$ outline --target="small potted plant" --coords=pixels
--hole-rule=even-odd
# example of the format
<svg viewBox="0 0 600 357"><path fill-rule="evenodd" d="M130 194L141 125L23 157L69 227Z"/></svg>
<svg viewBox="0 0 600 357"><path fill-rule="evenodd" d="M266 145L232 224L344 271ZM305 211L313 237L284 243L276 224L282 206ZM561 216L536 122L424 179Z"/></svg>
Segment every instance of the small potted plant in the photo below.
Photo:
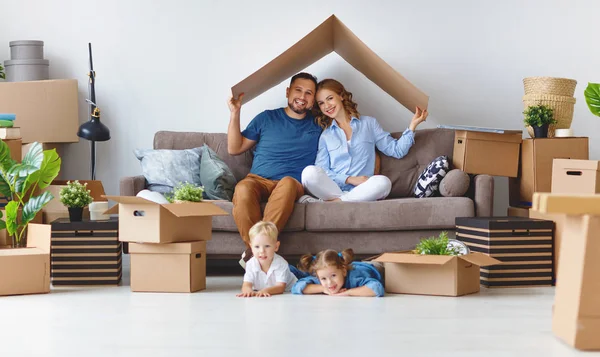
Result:
<svg viewBox="0 0 600 357"><path fill-rule="evenodd" d="M70 221L74 222L82 220L83 208L89 205L93 200L89 190L87 190L87 183L82 184L77 180L73 181L68 181L66 186L60 190L60 202L68 208Z"/></svg>
<svg viewBox="0 0 600 357"><path fill-rule="evenodd" d="M523 113L525 116L524 120L524 124L533 128L535 138L548 138L548 129L550 124L556 124L557 122L554 118L553 109L545 105L540 104L535 106L529 106Z"/></svg>
<svg viewBox="0 0 600 357"><path fill-rule="evenodd" d="M413 252L416 254L425 255L450 255L454 256L468 254L469 251L467 246L463 243L457 240L448 238L447 232L443 231L438 237L431 237L420 241Z"/></svg>
<svg viewBox="0 0 600 357"><path fill-rule="evenodd" d="M174 203L193 202L201 202L203 197L203 192L204 190L202 186L196 186L193 184L185 182L187 183L179 183L175 188L172 195L173 196L166 198L170 201Z"/></svg>

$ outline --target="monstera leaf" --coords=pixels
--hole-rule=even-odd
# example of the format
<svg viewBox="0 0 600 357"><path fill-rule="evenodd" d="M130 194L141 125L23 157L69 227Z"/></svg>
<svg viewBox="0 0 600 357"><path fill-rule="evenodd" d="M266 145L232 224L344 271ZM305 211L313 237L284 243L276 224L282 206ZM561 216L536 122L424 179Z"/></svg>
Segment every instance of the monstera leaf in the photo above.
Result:
<svg viewBox="0 0 600 357"><path fill-rule="evenodd" d="M59 173L61 164L61 160L55 149L43 151L43 158L38 170L30 174L27 178L23 186L16 190L19 192L25 193L29 191L33 185L37 183L37 187L40 189L44 189L49 186L54 179Z"/></svg>
<svg viewBox="0 0 600 357"><path fill-rule="evenodd" d="M19 225L23 226L27 225L44 206L54 198L50 192L46 191L39 196L33 197L24 205L22 215L22 219Z"/></svg>
<svg viewBox="0 0 600 357"><path fill-rule="evenodd" d="M17 201L11 201L5 206L6 214L6 228L8 235L13 236L17 231L18 225L18 221L17 221L19 205Z"/></svg>
<svg viewBox="0 0 600 357"><path fill-rule="evenodd" d="M600 83L589 83L584 93L585 98L589 109L595 116L600 116Z"/></svg>

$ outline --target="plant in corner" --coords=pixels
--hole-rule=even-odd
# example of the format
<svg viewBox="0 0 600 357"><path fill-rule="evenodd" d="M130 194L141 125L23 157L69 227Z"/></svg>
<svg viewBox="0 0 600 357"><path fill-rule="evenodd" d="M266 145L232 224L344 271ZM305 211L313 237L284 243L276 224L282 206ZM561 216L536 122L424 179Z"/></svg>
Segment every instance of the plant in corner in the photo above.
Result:
<svg viewBox="0 0 600 357"><path fill-rule="evenodd" d="M12 239L13 248L26 246L26 240L24 234L29 223L42 208L53 199L52 193L45 191L38 195L39 191L48 187L58 174L60 170L61 160L55 149L49 150L43 150L41 144L34 142L20 164L11 158L10 150L4 141L0 141L0 193L11 200L5 207L6 215L5 220L0 221L0 229L6 229L8 234ZM3 215L0 211L0 219Z"/></svg>
<svg viewBox="0 0 600 357"><path fill-rule="evenodd" d="M414 251L415 254L426 255L460 255L461 253L458 247L453 246L448 244L449 239L446 231L440 233L439 237L431 237L426 239L422 239L417 245Z"/></svg>
<svg viewBox="0 0 600 357"><path fill-rule="evenodd" d="M177 184L173 192L172 196L166 198L171 202L179 203L184 202L201 202L203 197L204 190L202 186L196 186L193 184L185 182Z"/></svg>
<svg viewBox="0 0 600 357"><path fill-rule="evenodd" d="M584 96L589 109L591 113L597 116L600 116L600 83L588 83L588 85L584 92Z"/></svg>
<svg viewBox="0 0 600 357"><path fill-rule="evenodd" d="M68 181L66 186L61 189L59 194L61 203L68 208L70 221L74 222L82 220L83 208L89 205L93 200L89 190L87 190L87 183L82 184L77 180L73 181Z"/></svg>
<svg viewBox="0 0 600 357"><path fill-rule="evenodd" d="M533 129L535 138L546 138L548 135L548 129L550 124L556 124L557 122L554 117L553 109L545 105L539 104L540 105L530 106L522 113L525 115L524 122L525 126L531 126Z"/></svg>

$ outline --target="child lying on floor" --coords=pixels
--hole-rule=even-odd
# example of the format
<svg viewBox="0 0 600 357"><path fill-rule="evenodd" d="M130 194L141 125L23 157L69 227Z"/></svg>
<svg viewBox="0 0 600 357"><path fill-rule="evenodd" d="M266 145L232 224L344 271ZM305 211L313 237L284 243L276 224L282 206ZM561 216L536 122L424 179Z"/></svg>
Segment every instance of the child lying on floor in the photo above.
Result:
<svg viewBox="0 0 600 357"><path fill-rule="evenodd" d="M280 244L278 240L278 230L274 223L261 221L253 226L249 232L250 241L253 257L246 263L244 281L242 286L241 293L236 295L239 297L250 297L254 296L263 297L269 297L272 295L281 294L285 291L290 291L297 279L290 271L289 265L285 259L276 254Z"/></svg>
<svg viewBox="0 0 600 357"><path fill-rule="evenodd" d="M314 256L308 254L301 257L298 267L306 276L302 278L292 287L292 294L321 294L340 296L354 296L379 297L384 296L384 287L382 283L382 277L380 273L372 264L364 262L352 262L354 255L352 249L347 249L340 253L330 249L321 252ZM295 274L299 275L297 271Z"/></svg>

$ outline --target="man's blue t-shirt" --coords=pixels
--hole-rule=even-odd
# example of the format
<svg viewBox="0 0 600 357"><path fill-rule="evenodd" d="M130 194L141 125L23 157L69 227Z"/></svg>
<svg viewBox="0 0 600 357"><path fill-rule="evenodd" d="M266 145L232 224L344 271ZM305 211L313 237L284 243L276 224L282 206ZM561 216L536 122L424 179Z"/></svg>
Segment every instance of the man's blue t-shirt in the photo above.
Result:
<svg viewBox="0 0 600 357"><path fill-rule="evenodd" d="M257 141L252 167L250 172L265 178L273 180L279 180L286 176L291 176L300 182L302 170L307 166L314 165L318 148L319 137L322 131L311 114L307 113L305 118L300 120L289 117L285 112L284 107L273 110L267 110L257 115L249 124L242 134L246 138Z"/></svg>

